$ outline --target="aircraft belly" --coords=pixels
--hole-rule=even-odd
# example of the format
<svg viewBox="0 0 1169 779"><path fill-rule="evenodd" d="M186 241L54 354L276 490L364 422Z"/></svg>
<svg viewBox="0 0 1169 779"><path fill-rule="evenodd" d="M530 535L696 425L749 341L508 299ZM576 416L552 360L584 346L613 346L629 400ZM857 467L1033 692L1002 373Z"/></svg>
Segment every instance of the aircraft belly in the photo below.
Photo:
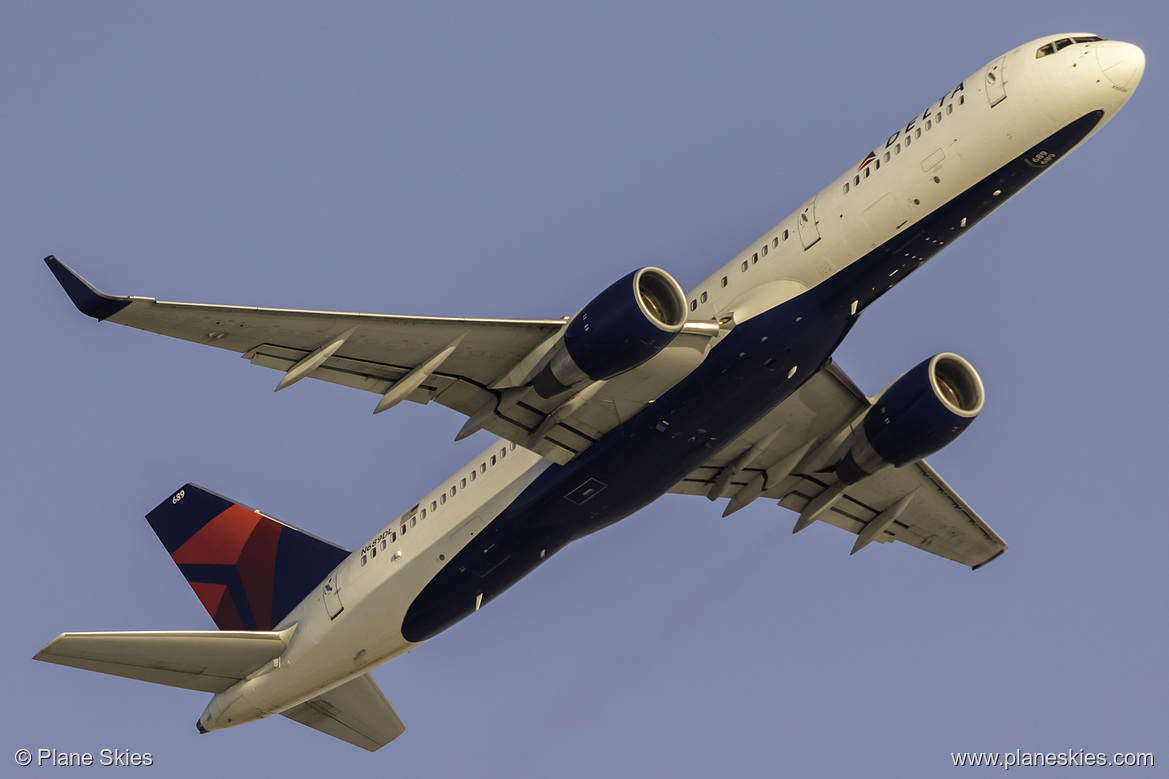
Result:
<svg viewBox="0 0 1169 779"><path fill-rule="evenodd" d="M609 436L566 465L550 467L443 568L410 605L401 629L407 641L424 641L491 601L569 542L615 522L653 501L795 390L820 368L852 323L850 316L827 313L816 294L807 293L735 327L690 376Z"/></svg>
<svg viewBox="0 0 1169 779"><path fill-rule="evenodd" d="M430 638L492 600L567 543L616 522L654 500L797 389L824 364L860 312L959 235L1012 196L1095 129L1104 112L1097 111L1072 122L809 291L735 326L686 379L567 465L550 467L425 585L406 611L401 633L407 641L420 642Z"/></svg>

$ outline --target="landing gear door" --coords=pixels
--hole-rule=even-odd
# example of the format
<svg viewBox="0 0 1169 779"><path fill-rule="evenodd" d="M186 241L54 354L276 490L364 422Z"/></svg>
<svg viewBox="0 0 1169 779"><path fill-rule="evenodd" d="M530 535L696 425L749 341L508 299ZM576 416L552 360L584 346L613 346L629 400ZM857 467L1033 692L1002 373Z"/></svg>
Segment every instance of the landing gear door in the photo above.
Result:
<svg viewBox="0 0 1169 779"><path fill-rule="evenodd" d="M335 572L326 579L322 592L325 607L331 619L335 619L343 610L343 605L341 601L340 594L341 585L339 572Z"/></svg>
<svg viewBox="0 0 1169 779"><path fill-rule="evenodd" d="M991 64L985 74L985 82L987 97L992 108L1006 98L1004 71L1005 55Z"/></svg>
<svg viewBox="0 0 1169 779"><path fill-rule="evenodd" d="M797 230L800 236L804 249L808 249L820 240L820 235L816 219L815 208L815 197L801 208L797 221Z"/></svg>

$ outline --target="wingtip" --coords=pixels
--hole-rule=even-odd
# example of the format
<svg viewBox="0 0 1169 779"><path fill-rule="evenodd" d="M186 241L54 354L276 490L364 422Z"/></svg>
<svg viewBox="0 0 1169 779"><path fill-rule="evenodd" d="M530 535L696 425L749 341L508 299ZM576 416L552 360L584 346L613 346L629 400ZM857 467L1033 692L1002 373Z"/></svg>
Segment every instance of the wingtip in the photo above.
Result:
<svg viewBox="0 0 1169 779"><path fill-rule="evenodd" d="M1005 544L1002 549L1001 549L988 559L978 564L971 567L971 571L976 571L1002 556L1009 549Z"/></svg>
<svg viewBox="0 0 1169 779"><path fill-rule="evenodd" d="M130 298L110 296L101 292L54 255L49 255L43 259L79 311L86 315L99 320L104 320L114 315L130 304Z"/></svg>

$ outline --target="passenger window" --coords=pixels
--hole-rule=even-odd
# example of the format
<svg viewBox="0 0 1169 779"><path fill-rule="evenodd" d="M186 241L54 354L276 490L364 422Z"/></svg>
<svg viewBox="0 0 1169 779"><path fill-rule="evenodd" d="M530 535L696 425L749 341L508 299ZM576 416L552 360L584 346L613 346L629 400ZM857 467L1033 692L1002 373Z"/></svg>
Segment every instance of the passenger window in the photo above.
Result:
<svg viewBox="0 0 1169 779"><path fill-rule="evenodd" d="M916 128L915 131L914 137L916 138L920 138L922 132L921 128Z"/></svg>
<svg viewBox="0 0 1169 779"><path fill-rule="evenodd" d="M427 515L427 511L424 507L421 512L420 517L421 519L425 519Z"/></svg>
<svg viewBox="0 0 1169 779"><path fill-rule="evenodd" d="M788 240L789 235L789 231L785 229L782 234L782 238L784 241Z"/></svg>
<svg viewBox="0 0 1169 779"><path fill-rule="evenodd" d="M477 476L477 472L474 470L472 470L469 475L470 481L474 482Z"/></svg>
<svg viewBox="0 0 1169 779"><path fill-rule="evenodd" d="M481 463L480 468L480 473L485 474L487 467L486 463Z"/></svg>
<svg viewBox="0 0 1169 779"><path fill-rule="evenodd" d="M859 174L854 177L854 183L855 185L859 185L860 181L860 176ZM786 239L786 233L785 235L785 241Z"/></svg>
<svg viewBox="0 0 1169 779"><path fill-rule="evenodd" d="M866 167L863 172L863 176L867 179L870 175L870 168Z"/></svg>
<svg viewBox="0 0 1169 779"><path fill-rule="evenodd" d="M932 124L933 124L932 120L927 120L925 129L928 130L932 128Z"/></svg>
<svg viewBox="0 0 1169 779"><path fill-rule="evenodd" d="M748 263L745 259L741 265L741 272L747 271L748 267ZM758 255L756 253L754 260L757 262Z"/></svg>
<svg viewBox="0 0 1169 779"><path fill-rule="evenodd" d="M495 467L496 463L496 456L492 455L490 459L490 465Z"/></svg>
<svg viewBox="0 0 1169 779"><path fill-rule="evenodd" d="M500 457L502 459L506 456L507 450L506 452L506 448L502 449L501 448Z"/></svg>
<svg viewBox="0 0 1169 779"><path fill-rule="evenodd" d="M441 504L445 504L447 497L445 493L444 492L441 496L440 494L439 503Z"/></svg>
<svg viewBox="0 0 1169 779"><path fill-rule="evenodd" d="M397 533L395 532L391 532L391 536L390 537L391 543L393 543L397 541Z"/></svg>
<svg viewBox="0 0 1169 779"><path fill-rule="evenodd" d="M846 195L849 191L849 186L850 188L849 182L845 182L843 187L843 191Z"/></svg>
<svg viewBox="0 0 1169 779"><path fill-rule="evenodd" d="M381 541L381 546L382 550L386 550L387 542L385 538L384 537Z"/></svg>
<svg viewBox="0 0 1169 779"><path fill-rule="evenodd" d="M895 155L900 154L901 148L901 144L899 143L895 145L894 151Z"/></svg>
<svg viewBox="0 0 1169 779"><path fill-rule="evenodd" d="M946 113L947 115L952 114L953 110L953 104L951 103L946 106Z"/></svg>
<svg viewBox="0 0 1169 779"><path fill-rule="evenodd" d="M690 303L690 310L692 311L696 310L697 306L697 299L692 299Z"/></svg>
<svg viewBox="0 0 1169 779"><path fill-rule="evenodd" d="M768 252L768 247L766 243L762 246L762 247L761 251L763 256L766 256Z"/></svg>
<svg viewBox="0 0 1169 779"><path fill-rule="evenodd" d="M778 244L778 237L774 238L773 239L772 244L773 248L777 248Z"/></svg>
<svg viewBox="0 0 1169 779"><path fill-rule="evenodd" d="M701 295L700 299L702 303L706 303L708 298L708 294L704 291Z"/></svg>
<svg viewBox="0 0 1169 779"><path fill-rule="evenodd" d="M881 163L882 162L878 159L874 161L874 167L875 169L879 169Z"/></svg>
<svg viewBox="0 0 1169 779"><path fill-rule="evenodd" d="M407 526L403 525L401 526L403 527L397 528L402 531L402 535L405 536L406 534L406 527Z"/></svg>
<svg viewBox="0 0 1169 779"><path fill-rule="evenodd" d="M885 162L889 162L891 158L891 154L887 151L884 155L884 160Z"/></svg>
<svg viewBox="0 0 1169 779"><path fill-rule="evenodd" d="M450 490L450 494L452 498L457 494L457 486L453 485L452 486Z"/></svg>
<svg viewBox="0 0 1169 779"><path fill-rule="evenodd" d="M724 276L721 281L721 286L725 288L727 286L728 282L728 277Z"/></svg>
<svg viewBox="0 0 1169 779"><path fill-rule="evenodd" d="M436 502L432 501L431 506L431 510L432 512L437 510L437 506Z"/></svg>
<svg viewBox="0 0 1169 779"><path fill-rule="evenodd" d="M416 526L417 522L417 518L413 516L410 520L410 526L412 527Z"/></svg>
<svg viewBox="0 0 1169 779"><path fill-rule="evenodd" d="M361 565L365 565L367 561L367 558L365 553L363 552L361 556Z"/></svg>
<svg viewBox="0 0 1169 779"><path fill-rule="evenodd" d="M462 478L464 479L461 479L460 487L465 488L466 488L467 482L466 478Z"/></svg>

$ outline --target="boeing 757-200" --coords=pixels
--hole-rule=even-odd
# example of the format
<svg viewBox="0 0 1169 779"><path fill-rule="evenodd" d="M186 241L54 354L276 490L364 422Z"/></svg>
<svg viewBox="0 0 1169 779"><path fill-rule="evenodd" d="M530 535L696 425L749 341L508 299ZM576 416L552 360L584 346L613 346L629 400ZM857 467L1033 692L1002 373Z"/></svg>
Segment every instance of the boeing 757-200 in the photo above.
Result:
<svg viewBox="0 0 1169 779"><path fill-rule="evenodd" d="M819 520L856 535L853 553L876 543L901 542L977 569L1007 550L1002 539L922 460L959 436L983 408L984 385L968 361L950 352L932 355L870 399L830 360L835 349L868 306L1102 127L1128 100L1144 73L1144 54L1135 45L1072 33L1025 43L951 86L852 166L688 293L661 268L641 267L612 284L570 318L537 320L436 318L175 303L101 293L54 256L45 260L76 306L90 317L240 353L252 363L282 372L277 390L308 377L373 392L377 414L403 401L436 402L467 416L459 438L483 429L501 437L459 471L423 496L357 550L344 549L191 483L167 496L146 518L220 630L64 633L35 655L40 660L213 693L197 727L203 733L279 714L373 751L397 737L405 727L369 674L486 605L569 543L628 516L667 492L703 495L731 513L762 497L796 513L795 532Z"/></svg>

